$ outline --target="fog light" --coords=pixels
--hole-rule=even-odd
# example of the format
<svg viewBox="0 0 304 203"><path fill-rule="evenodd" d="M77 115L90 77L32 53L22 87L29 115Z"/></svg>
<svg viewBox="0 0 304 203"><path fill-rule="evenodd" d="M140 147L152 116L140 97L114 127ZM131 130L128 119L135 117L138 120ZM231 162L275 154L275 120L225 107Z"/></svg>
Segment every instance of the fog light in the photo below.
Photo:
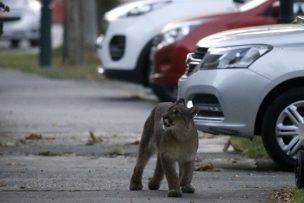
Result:
<svg viewBox="0 0 304 203"><path fill-rule="evenodd" d="M117 35L113 37L110 42L110 53L112 60L116 61L121 59L123 57L125 50L126 41L126 37L121 35Z"/></svg>
<svg viewBox="0 0 304 203"><path fill-rule="evenodd" d="M188 101L186 106L188 107L186 108L192 108L193 106L193 102L190 100Z"/></svg>
<svg viewBox="0 0 304 203"><path fill-rule="evenodd" d="M98 66L97 68L97 72L100 74L104 74L104 68L102 66Z"/></svg>

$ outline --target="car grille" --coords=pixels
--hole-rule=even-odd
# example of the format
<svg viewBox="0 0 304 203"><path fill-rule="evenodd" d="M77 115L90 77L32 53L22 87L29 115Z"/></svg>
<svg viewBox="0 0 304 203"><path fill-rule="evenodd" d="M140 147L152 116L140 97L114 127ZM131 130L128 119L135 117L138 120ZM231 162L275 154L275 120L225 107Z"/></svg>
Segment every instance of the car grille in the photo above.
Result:
<svg viewBox="0 0 304 203"><path fill-rule="evenodd" d="M194 53L189 53L187 56L186 63L187 67L185 73L186 76L189 76L193 71L197 65L201 62L208 50L208 48L200 47L198 47Z"/></svg>

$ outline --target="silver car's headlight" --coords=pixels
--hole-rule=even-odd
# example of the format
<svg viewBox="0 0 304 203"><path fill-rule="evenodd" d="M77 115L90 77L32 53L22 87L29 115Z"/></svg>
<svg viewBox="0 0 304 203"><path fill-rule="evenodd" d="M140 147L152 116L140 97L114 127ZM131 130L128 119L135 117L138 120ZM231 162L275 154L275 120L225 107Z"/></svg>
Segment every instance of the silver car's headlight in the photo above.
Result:
<svg viewBox="0 0 304 203"><path fill-rule="evenodd" d="M200 69L216 69L239 68L248 68L252 63L272 49L272 46L268 45L259 44L257 45L246 45L229 47L215 48L210 48L199 66L200 66Z"/></svg>

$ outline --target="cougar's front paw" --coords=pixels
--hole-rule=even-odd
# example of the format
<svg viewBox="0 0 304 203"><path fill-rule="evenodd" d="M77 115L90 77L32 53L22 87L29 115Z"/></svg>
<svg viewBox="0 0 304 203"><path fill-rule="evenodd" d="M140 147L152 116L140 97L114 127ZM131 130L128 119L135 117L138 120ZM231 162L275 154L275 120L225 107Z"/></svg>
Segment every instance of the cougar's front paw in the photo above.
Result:
<svg viewBox="0 0 304 203"><path fill-rule="evenodd" d="M183 193L195 193L195 188L190 185L188 186L182 186L181 189Z"/></svg>
<svg viewBox="0 0 304 203"><path fill-rule="evenodd" d="M168 197L182 197L182 194L180 190L169 190L168 195Z"/></svg>
<svg viewBox="0 0 304 203"><path fill-rule="evenodd" d="M143 188L143 187L142 183L132 182L131 181L129 188L130 190L135 191L142 190Z"/></svg>
<svg viewBox="0 0 304 203"><path fill-rule="evenodd" d="M156 182L152 180L151 180L148 185L149 189L152 190L158 190L160 187L160 183Z"/></svg>

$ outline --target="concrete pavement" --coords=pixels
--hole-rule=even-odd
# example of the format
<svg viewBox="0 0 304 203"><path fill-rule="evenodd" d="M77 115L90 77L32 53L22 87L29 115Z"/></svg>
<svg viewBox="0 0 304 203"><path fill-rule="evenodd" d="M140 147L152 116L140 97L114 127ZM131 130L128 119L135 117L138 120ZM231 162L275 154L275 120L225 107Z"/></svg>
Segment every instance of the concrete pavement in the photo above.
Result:
<svg viewBox="0 0 304 203"><path fill-rule="evenodd" d="M278 171L270 160L263 160L264 164L260 164L255 160L245 158L231 151L223 153L222 149L227 137L220 137L201 134L199 152L196 164L200 165L213 164L207 171L196 171L194 175L193 184L196 188L196 194L192 195L186 194L182 199L171 199L166 197L167 184L164 180L160 191L148 191L146 185L153 171L155 159L151 160L144 174L144 190L138 192L128 191L129 179L136 159L137 147L136 143L139 139L143 124L146 118L156 102L153 96L149 94L147 90L137 86L124 83L105 81L89 81L59 80L49 79L13 71L0 69L0 202L122 202L126 203L153 202L278 202L272 198L274 193L283 189L295 187L293 173ZM100 141L95 143L88 143L91 134Z"/></svg>

